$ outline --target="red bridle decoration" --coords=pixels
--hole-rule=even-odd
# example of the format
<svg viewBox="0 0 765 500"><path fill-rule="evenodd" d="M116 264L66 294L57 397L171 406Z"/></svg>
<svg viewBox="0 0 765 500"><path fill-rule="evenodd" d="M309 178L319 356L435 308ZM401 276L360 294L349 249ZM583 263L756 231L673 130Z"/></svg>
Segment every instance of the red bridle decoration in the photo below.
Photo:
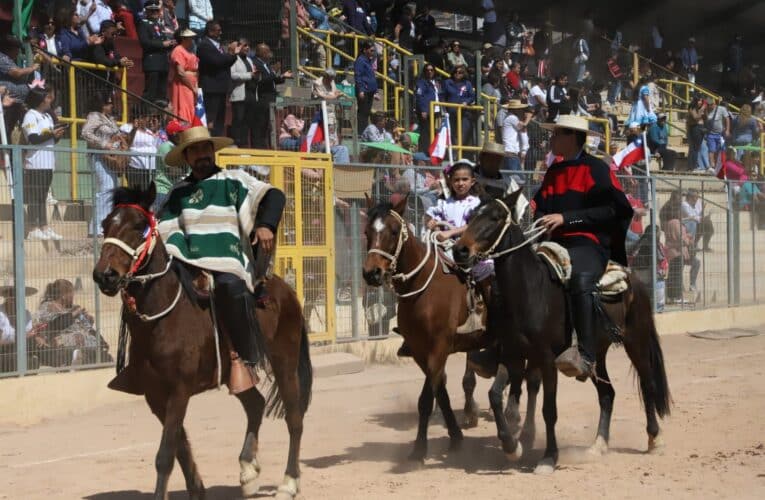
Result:
<svg viewBox="0 0 765 500"><path fill-rule="evenodd" d="M130 276L136 273L141 266L144 260L153 247L154 238L158 237L157 230L157 222L154 216L154 213L145 209L139 205L135 204L119 204L114 206L114 208L128 208L137 210L147 218L149 223L149 229L144 241L143 247L139 255L136 257L132 267L129 272Z"/></svg>

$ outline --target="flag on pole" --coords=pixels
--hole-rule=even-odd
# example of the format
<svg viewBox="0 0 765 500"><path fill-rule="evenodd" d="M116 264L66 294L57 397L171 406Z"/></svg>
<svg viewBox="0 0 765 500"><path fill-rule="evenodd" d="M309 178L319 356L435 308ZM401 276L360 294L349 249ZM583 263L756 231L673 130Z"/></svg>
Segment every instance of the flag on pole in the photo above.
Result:
<svg viewBox="0 0 765 500"><path fill-rule="evenodd" d="M204 104L203 93L202 88L198 89L197 100L195 108L195 118L191 125L198 126L207 126L206 113Z"/></svg>
<svg viewBox="0 0 765 500"><path fill-rule="evenodd" d="M614 154L612 158L612 169L617 170L624 170L631 174L631 166L641 161L646 159L645 149L641 138L637 138L636 140L629 144L623 149Z"/></svg>
<svg viewBox="0 0 765 500"><path fill-rule="evenodd" d="M310 152L313 145L324 142L324 129L322 117L322 113L317 111L310 125L306 135L300 146L300 152Z"/></svg>
<svg viewBox="0 0 765 500"><path fill-rule="evenodd" d="M450 136L448 126L448 119L444 117L440 128L433 141L429 149L429 153L431 158L431 163L434 165L439 165L445 158L450 145Z"/></svg>

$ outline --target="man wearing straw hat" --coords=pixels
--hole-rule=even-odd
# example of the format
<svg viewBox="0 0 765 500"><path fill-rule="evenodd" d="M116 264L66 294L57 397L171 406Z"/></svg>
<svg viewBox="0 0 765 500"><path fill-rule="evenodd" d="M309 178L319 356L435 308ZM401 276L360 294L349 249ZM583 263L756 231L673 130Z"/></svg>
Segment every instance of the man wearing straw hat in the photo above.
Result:
<svg viewBox="0 0 765 500"><path fill-rule="evenodd" d="M253 308L265 304L265 276L274 247L274 234L278 225L286 199L283 193L269 184L257 180L242 170L223 170L215 164L215 152L232 144L232 139L224 137L211 137L208 128L199 126L187 129L178 134L177 144L166 156L165 163L172 167L191 166L191 174L174 187L159 215L159 230L170 255L184 262L212 272L214 277L216 305L235 349L244 362L254 364L264 359L263 342Z"/></svg>
<svg viewBox="0 0 765 500"><path fill-rule="evenodd" d="M561 115L556 123L541 125L552 131L551 141L552 153L564 159L552 164L546 172L541 185L532 202L535 218L539 219L553 241L568 249L573 271L568 286L578 347L570 347L556 359L556 365L566 376L576 376L581 382L595 374L595 302L596 285L604 272L609 259L626 266L625 238L633 213L632 209L617 179L606 163L586 153L584 149L589 130L586 118L570 115Z"/></svg>

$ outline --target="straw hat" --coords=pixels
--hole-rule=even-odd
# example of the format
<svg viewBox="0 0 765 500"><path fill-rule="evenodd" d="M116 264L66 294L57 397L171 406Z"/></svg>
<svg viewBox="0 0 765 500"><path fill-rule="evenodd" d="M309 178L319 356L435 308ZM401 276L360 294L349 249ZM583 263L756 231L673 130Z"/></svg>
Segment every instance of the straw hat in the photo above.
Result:
<svg viewBox="0 0 765 500"><path fill-rule="evenodd" d="M177 144L167 155L164 163L170 166L179 167L183 166L185 163L183 152L191 145L209 141L213 143L213 147L216 152L234 143L233 139L226 137L211 137L209 131L205 126L195 126L187 129L178 134L178 139Z"/></svg>
<svg viewBox="0 0 765 500"><path fill-rule="evenodd" d="M502 108L512 110L516 110L525 109L529 108L528 104L524 103L518 99L512 99L502 105Z"/></svg>
<svg viewBox="0 0 765 500"><path fill-rule="evenodd" d="M2 285L0 288L0 297L4 298L6 297L15 295L16 288L15 285ZM33 287L25 286L25 296L29 296L37 294L38 290Z"/></svg>
<svg viewBox="0 0 765 500"><path fill-rule="evenodd" d="M589 124L585 117L570 115L560 115L556 123L545 123L541 124L541 127L551 131L557 128L563 128L576 131L585 132L591 135L601 135L589 129Z"/></svg>
<svg viewBox="0 0 765 500"><path fill-rule="evenodd" d="M485 141L482 149L480 155L488 154L501 156L505 157L505 150L503 145L498 143L494 141Z"/></svg>
<svg viewBox="0 0 765 500"><path fill-rule="evenodd" d="M198 35L195 32L187 28L185 28L180 32L179 37L180 38L194 38Z"/></svg>

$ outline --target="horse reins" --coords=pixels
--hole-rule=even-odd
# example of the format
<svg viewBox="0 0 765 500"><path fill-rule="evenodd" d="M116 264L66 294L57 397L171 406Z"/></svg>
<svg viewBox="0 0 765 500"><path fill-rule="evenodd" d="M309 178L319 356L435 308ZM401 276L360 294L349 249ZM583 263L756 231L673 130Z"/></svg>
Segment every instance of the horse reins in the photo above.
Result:
<svg viewBox="0 0 765 500"><path fill-rule="evenodd" d="M495 199L494 201L504 208L507 213L504 224L497 238L494 242L486 251L477 253L477 257L481 260L492 259L502 256L515 251L529 244L545 233L547 229L541 225L541 219L534 221L530 227L522 233L527 237L520 243L507 249L502 250L498 252L494 252L503 239L507 231L513 223L512 216L512 210L501 199Z"/></svg>

